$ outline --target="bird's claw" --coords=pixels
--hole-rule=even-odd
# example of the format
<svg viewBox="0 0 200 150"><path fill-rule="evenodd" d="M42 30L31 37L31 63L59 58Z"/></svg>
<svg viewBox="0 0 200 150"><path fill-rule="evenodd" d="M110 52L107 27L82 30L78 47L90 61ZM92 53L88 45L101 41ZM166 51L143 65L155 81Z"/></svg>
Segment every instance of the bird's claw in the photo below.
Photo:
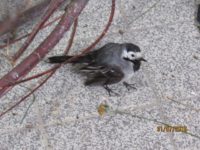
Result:
<svg viewBox="0 0 200 150"><path fill-rule="evenodd" d="M115 95L113 96L119 96L119 93L115 92L106 85L102 86L104 87L107 92L108 92L109 96L112 96L111 93Z"/></svg>
<svg viewBox="0 0 200 150"><path fill-rule="evenodd" d="M137 90L136 89L135 84L130 84L126 82L123 82L124 86L126 87L128 91L131 89Z"/></svg>

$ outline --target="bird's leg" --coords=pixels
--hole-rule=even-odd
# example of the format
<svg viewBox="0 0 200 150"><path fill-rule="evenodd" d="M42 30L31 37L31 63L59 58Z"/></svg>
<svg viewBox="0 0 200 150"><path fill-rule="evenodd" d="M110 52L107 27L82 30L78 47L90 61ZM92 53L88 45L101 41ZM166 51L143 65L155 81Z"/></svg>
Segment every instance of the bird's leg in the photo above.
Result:
<svg viewBox="0 0 200 150"><path fill-rule="evenodd" d="M126 82L123 82L123 84L128 90L129 91L131 89L136 89L135 84L130 84Z"/></svg>
<svg viewBox="0 0 200 150"><path fill-rule="evenodd" d="M119 95L119 94L115 92L111 89L109 88L107 84L103 85L103 86L108 93L110 97L111 96L111 92L112 93L117 96Z"/></svg>

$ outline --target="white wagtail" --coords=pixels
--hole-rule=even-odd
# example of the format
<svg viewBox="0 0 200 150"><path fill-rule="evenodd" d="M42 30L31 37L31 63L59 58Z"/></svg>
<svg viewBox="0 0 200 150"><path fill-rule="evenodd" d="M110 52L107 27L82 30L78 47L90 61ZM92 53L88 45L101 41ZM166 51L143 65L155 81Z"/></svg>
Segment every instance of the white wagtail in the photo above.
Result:
<svg viewBox="0 0 200 150"><path fill-rule="evenodd" d="M129 84L125 81L129 79L134 75L134 72L139 70L141 65L141 61L146 61L142 56L141 51L139 47L133 44L129 43L117 44L119 43L109 43L96 50L87 53L81 56L77 57L78 58L71 61L70 62L70 63L75 64L81 64L81 69L80 67L79 71L85 73L87 77L87 79L85 83L85 85L102 85L108 92L110 96L111 92L115 93L107 86L110 84L121 82L129 89L130 87L135 88L133 84ZM61 63L65 62L74 56L69 56L63 55L65 56L57 56L49 57L48 60L49 63Z"/></svg>

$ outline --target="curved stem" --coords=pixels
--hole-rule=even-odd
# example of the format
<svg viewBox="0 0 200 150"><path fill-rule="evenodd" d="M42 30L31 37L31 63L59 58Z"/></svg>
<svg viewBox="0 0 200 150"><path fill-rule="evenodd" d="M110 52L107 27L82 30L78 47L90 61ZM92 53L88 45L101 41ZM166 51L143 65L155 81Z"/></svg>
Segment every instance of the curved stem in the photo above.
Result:
<svg viewBox="0 0 200 150"><path fill-rule="evenodd" d="M62 18L58 24L52 32L36 49L33 53L32 53L24 60L1 79L0 80L0 97L1 97L10 90L13 86L9 86L10 83L14 83L19 80L23 78L26 75L38 64L41 59L45 57L45 56L60 40L63 36L66 31L68 31L71 25L81 12L86 5L88 1L89 0L73 0L69 5L65 13Z"/></svg>
<svg viewBox="0 0 200 150"><path fill-rule="evenodd" d="M34 92L47 82L48 80L56 71L61 65L60 63L59 65L55 65L54 67L47 71L44 71L46 72L40 74L41 76L45 74L50 73L50 75L48 75L46 79L36 87L29 93L25 96L20 99L20 100L10 107L5 111L1 113L0 112L0 117L1 117L10 111L14 108L16 107L24 101L31 95L35 93ZM71 35L70 38L68 45L64 53L67 54L70 49L72 45L76 31L78 22L78 19L76 19L74 23L74 27ZM25 83L25 80L24 81Z"/></svg>
<svg viewBox="0 0 200 150"><path fill-rule="evenodd" d="M53 13L64 1L65 0L52 0L49 5L49 7L47 11L45 13L41 20L35 27L28 38L26 40L22 46L19 50L13 57L14 62L20 57L30 44L36 35L39 31L40 29L45 23Z"/></svg>
<svg viewBox="0 0 200 150"><path fill-rule="evenodd" d="M112 22L114 16L115 10L115 0L112 0L112 6L111 11L108 22L106 26L102 32L96 40L88 47L81 51L86 52L90 50L101 40L108 30ZM43 72L30 77L23 80L18 81L14 83L10 83L10 84L6 86L11 86L16 85L21 83L26 82L33 79L38 78L42 76L51 72L58 67L60 66L56 66L52 68Z"/></svg>
<svg viewBox="0 0 200 150"><path fill-rule="evenodd" d="M9 42L10 45L15 43L31 35L31 33L28 33L24 35ZM43 29L57 21L61 19L63 15L59 15L61 16L54 18L54 19L43 26L42 27L40 30ZM8 44L3 44L5 45L0 45L0 49L2 49L8 46Z"/></svg>
<svg viewBox="0 0 200 150"><path fill-rule="evenodd" d="M105 28L101 34L90 46L83 50L82 50L84 53L89 51L93 48L94 48L97 43L104 37L108 30L111 25L115 12L115 0L112 0L112 6L110 16L109 15L109 20Z"/></svg>
<svg viewBox="0 0 200 150"><path fill-rule="evenodd" d="M22 98L19 100L21 101L19 101L12 106L8 109L0 114L0 118L1 117L7 113L20 104L25 100L27 99L25 98L27 98L31 95L45 83L46 83L47 80L52 76L55 71L53 72L41 83L30 92Z"/></svg>

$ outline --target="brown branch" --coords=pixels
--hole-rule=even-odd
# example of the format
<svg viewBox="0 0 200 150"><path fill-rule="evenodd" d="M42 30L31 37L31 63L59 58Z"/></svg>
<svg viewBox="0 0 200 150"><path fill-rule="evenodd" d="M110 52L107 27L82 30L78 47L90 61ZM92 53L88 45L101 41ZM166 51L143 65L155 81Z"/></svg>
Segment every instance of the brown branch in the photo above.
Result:
<svg viewBox="0 0 200 150"><path fill-rule="evenodd" d="M109 20L105 28L101 34L90 46L85 49L81 50L81 54L75 56L69 59L65 62L62 64L65 64L75 60L79 57L83 55L89 51L93 48L94 48L97 43L102 39L107 32L109 28L110 27L114 16L115 10L115 0L112 0L112 6L110 15Z"/></svg>
<svg viewBox="0 0 200 150"><path fill-rule="evenodd" d="M45 23L53 13L65 0L52 0L49 5L48 9L45 13L41 20L35 27L28 38L26 40L22 46L19 50L13 57L14 62L20 57L30 44L36 35L39 31L40 29Z"/></svg>
<svg viewBox="0 0 200 150"><path fill-rule="evenodd" d="M12 87L13 86L7 87L5 86L7 86L11 83L15 83L17 81L21 79L32 70L47 53L56 45L63 36L66 31L69 30L70 27L73 22L78 16L81 12L85 6L87 4L88 0L73 0L69 5L65 13L62 18L58 24L52 32L36 49L33 53L32 53L24 60L7 74L0 80L0 87L5 87L0 89L0 97L1 97L9 91Z"/></svg>
<svg viewBox="0 0 200 150"><path fill-rule="evenodd" d="M22 35L22 36L15 39L11 41L9 41L9 43L10 45L15 43L16 42L17 42L29 36L30 36L31 33L26 33L28 34ZM62 15L61 15L58 17L54 18L54 19L43 26L42 27L40 30L46 28L46 27L51 25L55 22L61 19L62 17ZM0 49L2 49L8 46L8 44L3 44L5 45L0 45Z"/></svg>
<svg viewBox="0 0 200 150"><path fill-rule="evenodd" d="M5 20L0 23L0 37L5 34L11 32L12 32L18 28L19 27L23 25L24 23L32 21L37 18L39 18L37 17L42 15L40 14L43 14L45 9L48 5L51 0L44 0L44 1L40 3L35 6L34 6L29 9L22 12L18 14L16 14L16 16L11 18L9 17Z"/></svg>
<svg viewBox="0 0 200 150"><path fill-rule="evenodd" d="M42 80L42 83L41 83L30 92L22 98L21 97L20 101L16 102L15 104L5 111L0 114L0 118L1 117L7 113L20 104L25 100L27 99L25 98L27 98L31 95L38 89L43 85L44 85L44 82L45 84L47 80L51 77L56 70L54 70L54 72L53 72L48 76L47 77L43 82Z"/></svg>
<svg viewBox="0 0 200 150"><path fill-rule="evenodd" d="M52 68L39 74L33 76L20 81L14 83L14 85L31 80L42 76L46 74L50 73L50 74L44 82L39 85L31 92L27 95L24 97L19 101L5 111L1 113L0 112L0 117L1 117L10 111L17 106L22 102L26 100L26 98L30 96L32 94L44 84L56 71L61 65L61 64L57 65L56 65ZM80 55L77 56L79 56L83 54L85 52L90 50L101 40L108 30L112 22L114 16L115 8L115 0L112 0L112 7L110 15L109 20L105 28L101 34L88 48L84 49ZM76 30L77 24L77 20L75 20L73 31L70 38L69 43L65 51L65 54L67 54L71 47L74 39L74 37Z"/></svg>
<svg viewBox="0 0 200 150"><path fill-rule="evenodd" d="M111 25L115 12L115 0L112 0L112 6L110 15L109 20L105 28L101 34L90 46L83 50L82 50L84 53L89 51L93 48L94 48L97 43L104 37L108 30Z"/></svg>
<svg viewBox="0 0 200 150"><path fill-rule="evenodd" d="M107 32L109 28L110 27L114 16L115 10L115 0L112 0L112 5L110 14L108 22L105 27L101 34L98 37L92 44L83 50L80 50L83 52L79 55L74 57L77 57L81 55L86 52L87 52L93 48L104 36ZM25 82L26 82L33 79L38 78L47 74L51 72L60 67L61 66L57 66L57 65L52 68L40 73L27 78L8 85L6 86L11 86ZM68 45L68 48L67 48L69 51L69 47L72 45ZM72 40L74 39L72 38L71 38Z"/></svg>
<svg viewBox="0 0 200 150"><path fill-rule="evenodd" d="M33 93L48 81L48 80L56 71L61 65L62 64L57 64L59 65L55 65L52 69L51 68L49 72L45 71L47 72L44 74L43 72L43 75L47 74L48 73L50 73L45 80L36 87L29 93L25 96L23 97L17 102L6 110L4 112L0 113L0 118L10 111L16 107L24 101L30 96L33 94L35 94ZM68 41L68 45L64 53L67 54L69 51L72 45L76 31L78 22L78 19L76 19L74 23L73 31L72 31L69 42Z"/></svg>

